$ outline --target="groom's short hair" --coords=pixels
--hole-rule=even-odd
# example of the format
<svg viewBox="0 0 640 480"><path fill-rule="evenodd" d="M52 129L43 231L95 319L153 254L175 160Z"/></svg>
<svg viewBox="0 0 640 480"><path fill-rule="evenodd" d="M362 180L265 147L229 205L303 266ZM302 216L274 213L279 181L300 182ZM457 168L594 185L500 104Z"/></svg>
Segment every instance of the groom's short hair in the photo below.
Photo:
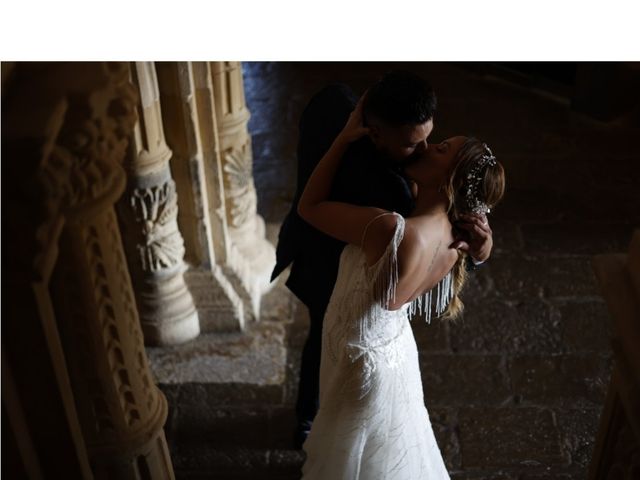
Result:
<svg viewBox="0 0 640 480"><path fill-rule="evenodd" d="M435 93L431 85L421 77L408 71L396 70L387 73L375 84L368 90L364 108L364 116L370 123L375 117L392 126L413 125L421 124L433 118L437 104Z"/></svg>

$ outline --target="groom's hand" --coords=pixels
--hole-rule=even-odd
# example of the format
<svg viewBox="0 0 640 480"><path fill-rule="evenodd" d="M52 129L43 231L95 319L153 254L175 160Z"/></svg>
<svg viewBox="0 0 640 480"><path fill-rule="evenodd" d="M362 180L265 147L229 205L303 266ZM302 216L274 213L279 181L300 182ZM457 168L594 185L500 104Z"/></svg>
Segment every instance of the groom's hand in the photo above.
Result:
<svg viewBox="0 0 640 480"><path fill-rule="evenodd" d="M477 264L486 261L490 256L493 244L492 231L485 215L469 214L460 214L460 220L456 223L456 227L463 229L466 235L457 237L455 241L449 247L459 249L468 253Z"/></svg>

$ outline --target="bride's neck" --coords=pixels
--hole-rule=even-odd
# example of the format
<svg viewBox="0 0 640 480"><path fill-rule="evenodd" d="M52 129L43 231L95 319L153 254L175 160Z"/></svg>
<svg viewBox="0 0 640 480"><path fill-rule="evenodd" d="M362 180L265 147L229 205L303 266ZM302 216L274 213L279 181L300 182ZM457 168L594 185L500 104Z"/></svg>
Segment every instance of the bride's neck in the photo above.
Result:
<svg viewBox="0 0 640 480"><path fill-rule="evenodd" d="M437 190L423 187L419 187L414 209L409 217L433 217L447 214L448 197L444 193Z"/></svg>

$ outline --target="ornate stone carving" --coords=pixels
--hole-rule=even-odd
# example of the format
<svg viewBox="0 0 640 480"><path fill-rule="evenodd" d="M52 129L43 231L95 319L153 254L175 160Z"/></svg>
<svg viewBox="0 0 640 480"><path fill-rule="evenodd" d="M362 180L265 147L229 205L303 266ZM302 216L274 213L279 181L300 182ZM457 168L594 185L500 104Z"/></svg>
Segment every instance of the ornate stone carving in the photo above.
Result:
<svg viewBox="0 0 640 480"><path fill-rule="evenodd" d="M613 337L611 341L614 360L614 367L605 402L600 419L600 425L589 469L589 480L635 478L640 472L640 352L637 348L640 343L640 288L640 230L635 230L628 254L612 254L598 255L593 258L593 267L603 296L607 304L611 316Z"/></svg>
<svg viewBox="0 0 640 480"><path fill-rule="evenodd" d="M252 176L252 158L248 145L241 149L230 149L224 153L225 162L224 167L228 184L226 192L226 196L229 202L229 219L233 227L238 228L251 221L256 214L257 197Z"/></svg>
<svg viewBox="0 0 640 480"><path fill-rule="evenodd" d="M53 266L50 240L60 234L60 213L72 211L79 205L84 205L88 215L92 213L91 208L86 206L101 200L104 195L122 188L125 177L119 165L128 143L129 134L136 120L135 106L137 99L135 88L126 81L128 74L127 65L122 63L95 64L88 62L73 65L78 75L94 82L99 87L111 89L114 96L103 108L109 112L109 116L79 119L73 118L74 123L73 130L62 124L80 111L93 108L95 104L102 101L101 93L84 91L85 85L81 82L72 82L66 77L65 67L52 64L31 64L35 74L48 75L48 84L38 92L32 92L31 102L39 102L40 111L34 111L29 119L17 118L14 127L18 135L26 133L30 129L41 129L45 136L36 165L23 167L32 169L28 174L33 184L30 202L32 221L38 223L36 238L39 245L33 261L34 270L46 278ZM21 125L23 121L33 123L29 126Z"/></svg>
<svg viewBox="0 0 640 480"><path fill-rule="evenodd" d="M162 111L167 143L173 152L172 171L178 193L179 216L178 221L185 240L185 257L191 264L184 276L197 308L202 332L240 330L245 325L245 307L237 289L232 284L231 278L237 275L232 272L230 278L220 266L226 264L229 250L224 190L222 179L222 166L213 160L217 154L217 136L213 102L212 81L206 62L164 62L156 64L162 104Z"/></svg>
<svg viewBox="0 0 640 480"><path fill-rule="evenodd" d="M91 472L82 475L108 479L142 477L147 472L156 472L158 478L174 478L162 427L167 417L167 400L152 382L113 205L125 187L125 174L120 165L135 118L135 91L128 82L127 64L87 64L32 64L16 67L16 73L24 88L10 98L12 103L21 100L25 106L33 105L21 125L20 118L10 115L13 131L6 137L11 168L12 194L25 205L15 205L25 219L14 227L22 229L23 244L19 248L27 260L36 259L34 268L23 274L32 278L15 292L31 291L38 304L39 326L44 330L50 357L55 366L54 381L66 402L65 417L73 433L75 423L81 427L81 435L74 437L78 458L88 456ZM24 293L15 299L23 302L29 295ZM22 260L10 263L12 272ZM45 288L35 289L36 284L44 284ZM69 478L78 477L70 469Z"/></svg>
<svg viewBox="0 0 640 480"><path fill-rule="evenodd" d="M106 274L105 261L101 247L98 233L95 226L90 226L85 232L85 248L88 255L89 271L92 277L93 292L98 310L98 317L100 322L102 342L106 352L106 356L119 399L119 403L124 415L127 425L131 426L142 418L136 402L124 358L123 350L118 327L113 299L110 292L108 279Z"/></svg>
<svg viewBox="0 0 640 480"><path fill-rule="evenodd" d="M165 142L161 113L159 92L153 62L135 63L135 78L142 100L140 111L140 122L136 125L132 148L126 162L129 178L127 192L119 204L119 211L125 244L146 344L151 345L169 345L181 343L195 338L200 332L198 316L194 303L183 277L186 266L184 262L184 243L178 227L178 203L175 183L172 178L169 163L172 154Z"/></svg>
<svg viewBox="0 0 640 480"><path fill-rule="evenodd" d="M214 88L216 121L223 174L227 222L229 226L229 235L230 245L225 267L237 276L234 284L241 293L255 319L259 318L261 296L272 288L270 276L275 260L275 249L265 238L265 228L264 221L257 213L257 197L252 175L252 165L251 142L247 127L250 115L245 103L241 67L240 62L213 62L211 66Z"/></svg>
<svg viewBox="0 0 640 480"><path fill-rule="evenodd" d="M180 233L172 223L176 221L178 209L177 199L174 180L169 179L162 184L151 187L132 189L129 200L136 222L142 224L141 237L142 241L137 244L141 269L147 272L157 272L180 264L184 255L184 247Z"/></svg>

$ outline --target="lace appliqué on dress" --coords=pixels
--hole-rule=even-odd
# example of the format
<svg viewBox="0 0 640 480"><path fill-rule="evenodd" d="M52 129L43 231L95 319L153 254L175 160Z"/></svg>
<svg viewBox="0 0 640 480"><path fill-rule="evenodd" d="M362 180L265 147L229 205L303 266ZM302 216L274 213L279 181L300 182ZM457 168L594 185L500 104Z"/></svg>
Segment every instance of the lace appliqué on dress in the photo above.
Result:
<svg viewBox="0 0 640 480"><path fill-rule="evenodd" d="M437 443L425 405L419 366L419 355L409 320L409 302L396 310L387 310L382 306L395 297L398 278L397 250L403 237L405 221L399 214L395 214L397 221L393 237L383 255L376 264L368 268L363 249L355 245L346 246L341 256L337 279L323 322L322 354L320 369L320 405L310 433L304 445L306 460L302 468L304 480L368 480L373 479L396 480L449 480L447 469ZM436 289L432 297L442 298L442 306L447 299ZM441 291L447 291L444 282ZM424 300L423 306L432 303Z"/></svg>

